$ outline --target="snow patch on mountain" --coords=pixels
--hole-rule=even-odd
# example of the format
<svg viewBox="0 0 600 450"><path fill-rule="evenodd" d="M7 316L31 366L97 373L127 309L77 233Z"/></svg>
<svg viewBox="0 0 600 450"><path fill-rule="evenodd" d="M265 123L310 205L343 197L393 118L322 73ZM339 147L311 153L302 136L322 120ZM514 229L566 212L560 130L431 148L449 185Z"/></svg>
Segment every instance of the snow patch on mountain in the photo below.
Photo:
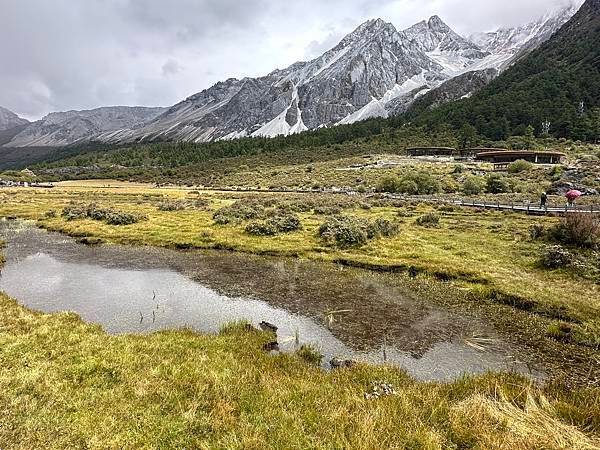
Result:
<svg viewBox="0 0 600 450"><path fill-rule="evenodd" d="M76 142L96 141L113 144L162 140L200 142L255 136L273 137L401 113L417 98L429 92L436 104L470 95L473 89L478 89L522 55L547 39L573 15L576 9L575 5L545 14L540 20L522 26L473 35L468 39L456 33L436 15L401 32L382 19L369 20L358 27L333 48L311 61L302 61L259 78L228 79L190 97L168 109L138 110L99 109L93 111L74 111L52 115L26 127L8 146L46 145L67 145Z"/></svg>

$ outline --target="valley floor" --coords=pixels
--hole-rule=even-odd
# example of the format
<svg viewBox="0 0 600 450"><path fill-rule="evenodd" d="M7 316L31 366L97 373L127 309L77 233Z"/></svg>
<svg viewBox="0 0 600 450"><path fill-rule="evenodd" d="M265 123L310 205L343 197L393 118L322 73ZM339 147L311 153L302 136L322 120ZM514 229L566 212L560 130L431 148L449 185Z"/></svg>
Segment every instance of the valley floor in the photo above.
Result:
<svg viewBox="0 0 600 450"><path fill-rule="evenodd" d="M11 448L58 448L87 446L91 448L595 448L600 446L599 354L595 346L599 339L600 294L593 273L540 269L536 261L544 244L529 237L532 224L550 226L558 219L448 208L435 210L429 205L414 202L392 203L371 198L328 195L313 197L311 206L298 213L303 229L271 237L250 235L245 231L248 221L218 226L213 219L215 212L240 200L247 205L294 207L308 201L306 196L265 194L207 193L124 185L107 189L103 185L85 188L64 186L50 190L26 189L0 191L0 216L33 219L42 227L75 236L88 243L122 243L180 248L208 248L310 258L380 270L406 273L465 292L466 300L460 307L497 306L507 322L514 322L515 335L539 341L545 352L556 351L558 365L563 358L566 371L541 388L515 375L488 375L444 384L415 382L399 369L362 366L326 373L293 355L268 356L261 348L270 336L241 326L228 327L219 336L203 336L187 331L162 332L149 336L110 336L70 314L43 315L27 310L5 296L0 296L0 446ZM327 207L367 220L382 218L399 221L399 235L374 239L360 248L344 249L328 246L318 237L317 230L330 213ZM134 225L112 225L91 218L70 220L62 216L63 207L90 204L146 216ZM371 400L364 398L376 382L394 385L395 394ZM414 222L432 211L441 219L438 227L422 227Z"/></svg>
<svg viewBox="0 0 600 450"><path fill-rule="evenodd" d="M362 366L327 373L293 355L270 356L260 349L270 336L241 325L225 327L218 336L206 336L187 331L162 332L148 336L108 336L96 326L86 325L73 314L40 315L19 306L0 293L0 446L13 449L52 448L319 448L375 448L594 449L600 445L600 392L594 388L566 390L555 384L538 389L516 375L488 375L445 384L416 382L394 368ZM384 383L394 390L388 395L369 399L365 396Z"/></svg>

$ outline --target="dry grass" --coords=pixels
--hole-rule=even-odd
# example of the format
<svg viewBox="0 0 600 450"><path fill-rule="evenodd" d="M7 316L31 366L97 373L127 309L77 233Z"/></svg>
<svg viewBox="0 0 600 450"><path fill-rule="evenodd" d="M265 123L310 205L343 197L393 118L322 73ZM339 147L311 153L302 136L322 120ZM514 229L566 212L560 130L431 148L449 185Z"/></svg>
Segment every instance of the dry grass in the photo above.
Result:
<svg viewBox="0 0 600 450"><path fill-rule="evenodd" d="M499 440L497 436L487 436L482 440L483 448L512 449L558 449L591 450L600 448L600 439L587 435L579 429L562 421L558 416L550 401L543 395L536 395L528 390L524 406L520 406L501 395L495 399L479 395L472 396L457 405L453 410L457 415L455 420L461 421L466 417L489 428L498 428L505 431Z"/></svg>
<svg viewBox="0 0 600 450"><path fill-rule="evenodd" d="M235 198L245 198L243 194L203 194L211 203L206 210L189 210L172 212L158 211L157 204L170 199L194 198L191 193L170 189L149 189L144 186L114 189L74 188L45 191L22 190L1 192L0 215L40 219L42 226L72 235L97 237L109 242L178 247L221 248L245 252L290 255L333 261L340 260L356 264L381 268L409 268L446 278L479 295L520 305L542 314L572 321L585 322L600 315L600 295L598 284L571 271L547 271L536 266L542 243L530 240L529 229L532 224L542 222L548 227L555 223L555 219L532 218L524 215L494 212L478 213L472 210L438 211L440 226L433 229L413 225L416 218L432 210L428 205L406 206L399 236L378 239L358 249L342 250L323 246L316 232L325 218L310 212L300 214L303 230L274 237L251 236L244 232L246 224L219 226L211 219L214 211L233 202ZM130 226L116 227L89 220L66 221L59 217L42 219L47 210L59 211L71 201L94 202L101 206L147 215L149 220ZM397 219L398 208L379 207L368 210L357 209L344 212L370 219L380 218ZM255 194L259 198L284 198L283 194Z"/></svg>
<svg viewBox="0 0 600 450"><path fill-rule="evenodd" d="M462 379L450 384L418 383L394 368L361 366L326 373L293 355L270 356L260 349L270 336L238 325L228 326L220 335L206 336L183 330L163 332L145 336L109 336L97 327L84 324L73 314L46 315L29 311L0 293L0 447L9 449L66 448L115 449L132 448L257 448L346 448L367 449L390 448L481 448L594 448L600 431L600 392L592 389L568 392L557 387L540 390L516 375L490 375ZM364 398L376 381L391 384L396 394L371 400ZM531 397L546 399L541 406L517 406Z"/></svg>

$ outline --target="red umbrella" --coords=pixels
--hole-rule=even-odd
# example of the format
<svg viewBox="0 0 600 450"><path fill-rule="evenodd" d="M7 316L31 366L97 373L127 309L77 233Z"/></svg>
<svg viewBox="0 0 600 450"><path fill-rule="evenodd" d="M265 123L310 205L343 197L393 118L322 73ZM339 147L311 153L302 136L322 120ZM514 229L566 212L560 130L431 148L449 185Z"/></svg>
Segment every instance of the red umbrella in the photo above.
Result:
<svg viewBox="0 0 600 450"><path fill-rule="evenodd" d="M571 190L565 194L566 198L570 201L573 201L582 196L584 194L580 191L576 190Z"/></svg>

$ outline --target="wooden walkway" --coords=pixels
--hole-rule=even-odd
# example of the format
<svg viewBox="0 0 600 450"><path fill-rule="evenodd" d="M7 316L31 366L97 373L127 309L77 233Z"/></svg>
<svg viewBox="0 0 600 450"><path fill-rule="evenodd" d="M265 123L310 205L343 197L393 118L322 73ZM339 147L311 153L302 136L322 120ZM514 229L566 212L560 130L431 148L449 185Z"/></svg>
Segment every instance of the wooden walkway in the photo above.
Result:
<svg viewBox="0 0 600 450"><path fill-rule="evenodd" d="M510 211L524 213L532 215L562 215L574 213L600 214L600 205L576 205L572 206L564 205L556 205L548 204L543 209L539 204L529 203L517 203L505 204L498 202L487 201L468 199L461 199L455 200L444 198L439 198L426 196L404 196L390 195L391 198L406 200L416 200L438 204L444 204L490 210L503 211Z"/></svg>

